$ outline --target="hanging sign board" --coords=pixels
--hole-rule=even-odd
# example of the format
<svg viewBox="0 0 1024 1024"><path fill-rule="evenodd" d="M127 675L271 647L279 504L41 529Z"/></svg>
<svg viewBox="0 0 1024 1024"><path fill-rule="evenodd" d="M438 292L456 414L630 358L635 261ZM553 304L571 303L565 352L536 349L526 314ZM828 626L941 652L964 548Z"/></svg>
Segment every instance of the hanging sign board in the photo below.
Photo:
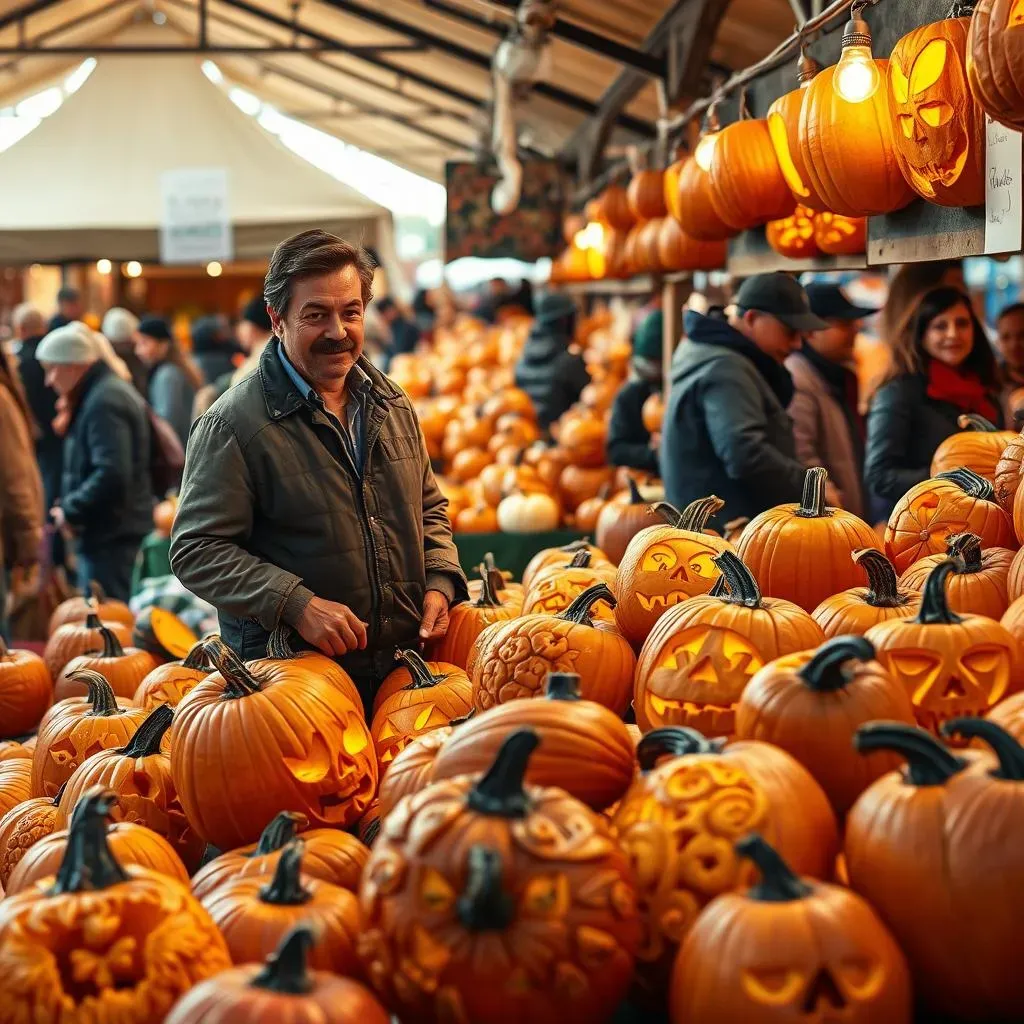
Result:
<svg viewBox="0 0 1024 1024"><path fill-rule="evenodd" d="M228 188L227 171L223 168L182 168L162 172L161 177L162 212L160 232L160 259L163 264L203 264L214 260L225 262L233 258L233 239L228 207Z"/></svg>
<svg viewBox="0 0 1024 1024"><path fill-rule="evenodd" d="M1012 130L992 120L986 115L986 199L985 254L994 254L1020 251L1024 234L1024 203L1022 199L1022 182L1024 178L1024 150L1021 133Z"/></svg>

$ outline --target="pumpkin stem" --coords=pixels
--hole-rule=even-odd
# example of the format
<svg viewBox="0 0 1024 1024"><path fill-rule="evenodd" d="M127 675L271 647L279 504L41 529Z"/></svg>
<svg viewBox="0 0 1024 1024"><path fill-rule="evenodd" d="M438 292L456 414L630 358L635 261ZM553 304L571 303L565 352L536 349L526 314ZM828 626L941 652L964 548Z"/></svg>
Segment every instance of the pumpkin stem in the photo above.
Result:
<svg viewBox="0 0 1024 1024"><path fill-rule="evenodd" d="M866 662L875 658L875 649L871 642L861 636L839 636L828 641L819 647L809 662L797 673L807 687L816 692L834 692L844 689L850 679L850 674L843 667L851 660Z"/></svg>
<svg viewBox="0 0 1024 1024"><path fill-rule="evenodd" d="M728 594L715 595L730 604L739 604L752 609L760 608L762 604L762 596L755 578L739 556L730 551L726 551L712 559L720 571L725 582L723 586L728 588Z"/></svg>
<svg viewBox="0 0 1024 1024"><path fill-rule="evenodd" d="M474 608L489 608L502 607L502 603L497 596L497 591L490 573L482 563L477 568L482 581L482 587L480 595L473 603Z"/></svg>
<svg viewBox="0 0 1024 1024"><path fill-rule="evenodd" d="M949 625L963 622L962 618L949 607L946 591L947 578L953 573L962 571L963 563L958 559L948 558L934 566L926 580L919 612L914 621L920 624L934 624Z"/></svg>
<svg viewBox="0 0 1024 1024"><path fill-rule="evenodd" d="M971 717L965 717L952 720L943 725L941 731L947 737L958 736L970 739L978 738L993 750L999 760L999 769L993 773L997 778L1017 782L1024 781L1024 748L1015 737L994 721Z"/></svg>
<svg viewBox="0 0 1024 1024"><path fill-rule="evenodd" d="M457 903L457 914L464 927L474 932L504 930L513 922L515 913L512 901L502 888L502 861L499 851L481 844L476 844L470 848L467 858L467 879L465 888Z"/></svg>
<svg viewBox="0 0 1024 1024"><path fill-rule="evenodd" d="M636 752L638 764L643 772L650 772L662 757L670 755L676 756L719 753L725 740L711 740L695 729L678 726L670 726L652 730L645 735L638 744Z"/></svg>
<svg viewBox="0 0 1024 1024"><path fill-rule="evenodd" d="M648 506L648 515L658 515L669 525L677 529L682 518L682 513L673 505L665 501L661 501Z"/></svg>
<svg viewBox="0 0 1024 1024"><path fill-rule="evenodd" d="M589 549L582 549L575 553L569 563L565 568L589 568L591 564L592 555Z"/></svg>
<svg viewBox="0 0 1024 1024"><path fill-rule="evenodd" d="M524 789L524 780L530 758L540 741L536 732L530 729L519 729L509 735L502 744L492 764L477 782L468 795L467 804L471 809L481 814L509 818L521 818L526 816L530 807L530 800Z"/></svg>
<svg viewBox="0 0 1024 1024"><path fill-rule="evenodd" d="M959 426L962 430L992 433L998 432L998 428L986 418L976 413L960 414L957 421ZM974 2L967 3L962 0L956 0L951 11L950 17L966 16L951 13L958 8L968 8L973 12Z"/></svg>
<svg viewBox="0 0 1024 1024"><path fill-rule="evenodd" d="M630 495L630 504L635 505L641 505L646 503L640 492L635 479L631 475L627 479L627 483Z"/></svg>
<svg viewBox="0 0 1024 1024"><path fill-rule="evenodd" d="M448 678L447 674L434 674L417 651L410 649L398 649L395 653L395 660L399 662L406 667L413 680L402 689L408 690L417 690L435 686L443 682Z"/></svg>
<svg viewBox="0 0 1024 1024"><path fill-rule="evenodd" d="M576 701L581 699L580 682L580 676L574 673L552 672L547 675L545 694L548 699L563 701Z"/></svg>
<svg viewBox="0 0 1024 1024"><path fill-rule="evenodd" d="M200 642L206 656L223 678L225 682L223 697L227 699L234 699L252 695L259 692L261 688L259 680L250 672L243 661L227 645L219 635L215 634Z"/></svg>
<svg viewBox="0 0 1024 1024"><path fill-rule="evenodd" d="M312 893L303 886L300 874L302 859L304 851L304 841L296 837L286 844L281 852L272 880L260 889L259 894L261 902L277 905L296 906L308 902L312 897Z"/></svg>
<svg viewBox="0 0 1024 1024"><path fill-rule="evenodd" d="M112 716L121 713L114 693L107 679L97 672L91 669L80 669L69 673L69 678L85 683L88 689L88 701L90 705L89 716Z"/></svg>
<svg viewBox="0 0 1024 1024"><path fill-rule="evenodd" d="M55 794L52 800L52 806L59 807L67 786L69 780L65 780L61 785Z"/></svg>
<svg viewBox="0 0 1024 1024"><path fill-rule="evenodd" d="M470 720L476 715L477 711L476 707L471 707L467 713L463 716L451 719L448 724L453 728L460 725L464 724Z"/></svg>
<svg viewBox="0 0 1024 1024"><path fill-rule="evenodd" d="M714 495L696 500L686 507L680 515L676 524L678 529L701 534L707 527L709 519L724 507L724 501Z"/></svg>
<svg viewBox="0 0 1024 1024"><path fill-rule="evenodd" d="M89 600L90 609L86 616L85 623L86 627L92 630L97 630L101 628L102 622L97 612L95 603Z"/></svg>
<svg viewBox="0 0 1024 1024"><path fill-rule="evenodd" d="M249 984L253 987L288 995L302 995L312 991L314 983L308 972L308 951L318 938L311 922L302 922L293 927L284 937L275 951L267 958L263 967Z"/></svg>
<svg viewBox="0 0 1024 1024"><path fill-rule="evenodd" d="M806 471L804 479L801 503L796 512L796 516L803 518L822 518L831 516L834 512L825 505L825 488L828 478L827 470L823 467L812 467Z"/></svg>
<svg viewBox="0 0 1024 1024"><path fill-rule="evenodd" d="M79 799L72 812L66 849L54 883L49 891L51 895L101 890L128 880L128 876L111 852L107 838L107 822L117 799L112 791L97 786L90 789Z"/></svg>
<svg viewBox="0 0 1024 1024"><path fill-rule="evenodd" d="M123 658L124 654L123 647L114 632L107 627L101 624L98 628L103 641L103 646L101 652L99 652L99 657L104 659Z"/></svg>
<svg viewBox="0 0 1024 1024"><path fill-rule="evenodd" d="M276 852L281 849L295 837L297 830L307 825L309 820L302 812L281 811L265 827L254 850L249 856L253 858L267 855Z"/></svg>
<svg viewBox="0 0 1024 1024"><path fill-rule="evenodd" d="M298 655L292 644L293 631L287 624L281 623L269 636L267 650L268 657L277 660L294 660ZM203 648L203 640L196 647ZM196 650L195 646L192 650Z"/></svg>
<svg viewBox="0 0 1024 1024"><path fill-rule="evenodd" d="M367 848L371 848L378 837L382 827L382 819L376 818L366 828L363 835L362 842Z"/></svg>
<svg viewBox="0 0 1024 1024"><path fill-rule="evenodd" d="M868 754L877 751L891 751L904 757L907 762L906 780L916 786L942 785L967 766L967 762L955 755L928 732L918 727L888 722L875 722L860 726L854 737L854 747L859 753Z"/></svg>
<svg viewBox="0 0 1024 1024"><path fill-rule="evenodd" d="M169 704L161 704L144 720L125 747L119 749L118 753L126 757L140 758L160 753L161 740L172 723L173 711Z"/></svg>
<svg viewBox="0 0 1024 1024"><path fill-rule="evenodd" d="M720 574L716 579L714 584L707 594L711 597L724 598L728 597L729 592L727 584L724 576Z"/></svg>
<svg viewBox="0 0 1024 1024"><path fill-rule="evenodd" d="M761 902L788 902L805 898L813 892L812 887L798 877L775 848L756 832L741 839L734 846L737 854L752 861L761 873L761 881L750 889L746 896Z"/></svg>
<svg viewBox="0 0 1024 1024"><path fill-rule="evenodd" d="M986 500L993 500L995 492L992 484L986 479L969 469L961 466L953 470L947 471L936 475L935 479L947 480L959 486L969 497Z"/></svg>
<svg viewBox="0 0 1024 1024"><path fill-rule="evenodd" d="M865 600L867 604L873 607L890 608L900 607L908 604L911 599L899 591L897 577L892 563L882 552L872 548L865 548L854 552L852 558L854 562L865 570L869 585Z"/></svg>
<svg viewBox="0 0 1024 1024"><path fill-rule="evenodd" d="M201 641L199 641L191 648L182 662L182 667L197 670L209 668L207 657Z"/></svg>
<svg viewBox="0 0 1024 1024"><path fill-rule="evenodd" d="M89 594L93 602L97 604L106 602L107 596L104 589L100 583L95 580L90 580L88 586Z"/></svg>
<svg viewBox="0 0 1024 1024"><path fill-rule="evenodd" d="M484 564L491 579L492 586L496 593L506 589L506 582L503 574L497 566L492 552L487 552L484 556Z"/></svg>
<svg viewBox="0 0 1024 1024"><path fill-rule="evenodd" d="M983 569L981 539L978 535L968 532L963 532L947 537L947 555L952 558L960 559L963 563L963 567L955 570L959 573L977 573Z"/></svg>
<svg viewBox="0 0 1024 1024"><path fill-rule="evenodd" d="M557 617L578 625L587 625L591 623L592 606L599 601L603 600L615 609L617 601L606 583L599 583L591 586L578 595L563 612L559 613Z"/></svg>

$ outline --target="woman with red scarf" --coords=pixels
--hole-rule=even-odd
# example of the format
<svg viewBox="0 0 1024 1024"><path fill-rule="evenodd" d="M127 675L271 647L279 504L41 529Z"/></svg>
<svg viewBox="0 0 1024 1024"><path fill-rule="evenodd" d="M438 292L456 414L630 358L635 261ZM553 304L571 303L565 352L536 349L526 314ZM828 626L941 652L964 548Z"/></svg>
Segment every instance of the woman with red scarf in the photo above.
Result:
<svg viewBox="0 0 1024 1024"><path fill-rule="evenodd" d="M941 287L925 293L893 345L893 365L888 380L873 396L868 419L865 464L865 478L868 489L890 509L908 489L929 477L932 456L941 442L960 429L958 419L963 413L977 413L1001 427L1003 417L998 398L998 372L994 352L967 296L957 288Z"/></svg>

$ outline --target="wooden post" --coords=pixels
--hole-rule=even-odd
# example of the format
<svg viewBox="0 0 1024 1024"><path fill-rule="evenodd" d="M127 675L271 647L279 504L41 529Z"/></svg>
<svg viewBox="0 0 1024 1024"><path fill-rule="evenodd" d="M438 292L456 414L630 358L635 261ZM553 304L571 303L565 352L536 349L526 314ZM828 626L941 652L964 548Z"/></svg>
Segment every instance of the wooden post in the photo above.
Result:
<svg viewBox="0 0 1024 1024"><path fill-rule="evenodd" d="M663 285L662 296L662 306L664 319L663 332L663 360L664 392L666 399L670 389L672 358L676 347L682 336L683 318L682 306L692 292L692 277L688 276L680 280L666 280Z"/></svg>

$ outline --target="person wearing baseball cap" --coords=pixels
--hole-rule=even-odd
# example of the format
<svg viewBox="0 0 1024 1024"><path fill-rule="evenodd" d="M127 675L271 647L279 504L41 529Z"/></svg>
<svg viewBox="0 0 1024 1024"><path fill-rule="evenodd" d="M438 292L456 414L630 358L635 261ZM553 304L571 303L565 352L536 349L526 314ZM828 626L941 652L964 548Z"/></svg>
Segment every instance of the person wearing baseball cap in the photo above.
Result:
<svg viewBox="0 0 1024 1024"><path fill-rule="evenodd" d="M808 466L824 466L839 491L843 508L862 516L866 513L862 481L866 424L858 409L858 380L851 366L855 344L862 320L877 313L878 309L856 305L850 301L839 285L834 283L813 283L806 286L811 311L828 324L824 329L805 332L801 349L786 360L796 391L788 409L793 421L798 460Z"/></svg>
<svg viewBox="0 0 1024 1024"><path fill-rule="evenodd" d="M787 410L794 393L793 379L783 363L801 346L803 334L827 328L828 324L812 312L806 292L792 276L778 272L752 276L740 286L733 305L722 314L705 316L690 310L684 319L687 338L673 363L672 384L665 414L660 462L667 500L680 509L704 496L716 495L726 503L712 524L720 527L732 519L752 517L773 506L800 500L805 467L797 458L792 422ZM838 494L830 484L826 500L836 505Z"/></svg>

